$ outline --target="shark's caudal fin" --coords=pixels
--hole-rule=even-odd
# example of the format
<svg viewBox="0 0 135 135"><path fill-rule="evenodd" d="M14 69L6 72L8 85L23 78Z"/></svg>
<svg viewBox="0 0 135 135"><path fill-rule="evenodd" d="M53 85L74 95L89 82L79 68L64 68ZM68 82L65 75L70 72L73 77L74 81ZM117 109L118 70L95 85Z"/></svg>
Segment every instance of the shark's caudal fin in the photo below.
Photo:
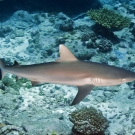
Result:
<svg viewBox="0 0 135 135"><path fill-rule="evenodd" d="M4 68L5 65L4 62L0 59L0 80L4 77L5 73Z"/></svg>
<svg viewBox="0 0 135 135"><path fill-rule="evenodd" d="M71 52L67 47L62 44L61 43L59 47L60 57L56 62L60 62L73 61L77 61L78 60Z"/></svg>
<svg viewBox="0 0 135 135"><path fill-rule="evenodd" d="M85 98L95 86L93 85L85 85L81 86L78 86L78 92L76 96L71 105L76 105L77 104Z"/></svg>

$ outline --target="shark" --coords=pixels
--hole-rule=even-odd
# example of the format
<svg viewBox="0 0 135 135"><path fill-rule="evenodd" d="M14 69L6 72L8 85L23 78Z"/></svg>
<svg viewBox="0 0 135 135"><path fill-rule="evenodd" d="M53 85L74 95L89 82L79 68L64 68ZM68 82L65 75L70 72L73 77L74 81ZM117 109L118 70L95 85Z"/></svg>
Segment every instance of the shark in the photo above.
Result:
<svg viewBox="0 0 135 135"><path fill-rule="evenodd" d="M51 62L37 64L27 65L19 65L15 60L15 63L11 66L7 66L0 58L1 79L3 78L6 73L9 73L17 75L16 76L25 78L29 79L32 83L34 85L45 83L49 83L65 85L76 86L78 87L78 91L71 105L75 105L81 102L91 91L94 87L99 86L107 86L118 85L123 83L130 82L135 80L135 73L131 71L121 68L113 66L95 62L85 61L78 60L73 54L65 45L61 44L59 46L60 57L58 60Z"/></svg>

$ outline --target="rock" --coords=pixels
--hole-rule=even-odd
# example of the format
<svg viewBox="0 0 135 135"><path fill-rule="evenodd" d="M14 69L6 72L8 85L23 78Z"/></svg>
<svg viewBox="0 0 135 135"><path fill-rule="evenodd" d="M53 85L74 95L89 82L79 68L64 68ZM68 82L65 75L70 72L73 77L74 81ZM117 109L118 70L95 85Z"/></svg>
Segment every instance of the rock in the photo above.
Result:
<svg viewBox="0 0 135 135"><path fill-rule="evenodd" d="M105 97L110 98L113 94L111 92L107 91L108 92L104 92Z"/></svg>
<svg viewBox="0 0 135 135"><path fill-rule="evenodd" d="M20 20L18 21L28 22L32 22L33 20L32 15L31 17L31 13L30 15L27 11L21 10L16 11L13 15L12 14L11 20L17 21Z"/></svg>
<svg viewBox="0 0 135 135"><path fill-rule="evenodd" d="M16 37L23 37L24 35L24 31L20 29L15 31Z"/></svg>
<svg viewBox="0 0 135 135"><path fill-rule="evenodd" d="M72 31L73 29L73 21L68 17L64 14L63 13L59 13L57 16L57 18L55 20L55 26L61 30L62 31L67 31L65 32L69 31Z"/></svg>

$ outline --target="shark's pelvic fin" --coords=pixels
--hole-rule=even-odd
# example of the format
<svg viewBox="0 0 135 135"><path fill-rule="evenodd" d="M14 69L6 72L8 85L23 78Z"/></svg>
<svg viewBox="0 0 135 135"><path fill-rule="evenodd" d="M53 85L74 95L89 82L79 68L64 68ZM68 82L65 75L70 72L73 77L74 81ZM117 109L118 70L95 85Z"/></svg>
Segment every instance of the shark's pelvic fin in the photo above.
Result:
<svg viewBox="0 0 135 135"><path fill-rule="evenodd" d="M76 96L71 105L76 105L77 104L85 98L95 86L93 85L85 85L81 86L78 86L78 92Z"/></svg>
<svg viewBox="0 0 135 135"><path fill-rule="evenodd" d="M71 52L67 47L62 44L61 43L59 47L60 57L56 62L63 62L66 61L64 62L69 61L77 61L78 60Z"/></svg>

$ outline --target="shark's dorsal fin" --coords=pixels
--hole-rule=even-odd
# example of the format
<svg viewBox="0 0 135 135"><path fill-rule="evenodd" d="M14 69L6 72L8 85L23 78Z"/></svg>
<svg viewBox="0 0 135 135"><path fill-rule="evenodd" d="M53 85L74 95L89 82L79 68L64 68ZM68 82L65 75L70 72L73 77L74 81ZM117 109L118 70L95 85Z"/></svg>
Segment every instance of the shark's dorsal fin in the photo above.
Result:
<svg viewBox="0 0 135 135"><path fill-rule="evenodd" d="M59 47L60 57L56 62L60 62L65 61L65 62L68 61L77 61L78 60L71 52L65 45L61 44L60 45Z"/></svg>

